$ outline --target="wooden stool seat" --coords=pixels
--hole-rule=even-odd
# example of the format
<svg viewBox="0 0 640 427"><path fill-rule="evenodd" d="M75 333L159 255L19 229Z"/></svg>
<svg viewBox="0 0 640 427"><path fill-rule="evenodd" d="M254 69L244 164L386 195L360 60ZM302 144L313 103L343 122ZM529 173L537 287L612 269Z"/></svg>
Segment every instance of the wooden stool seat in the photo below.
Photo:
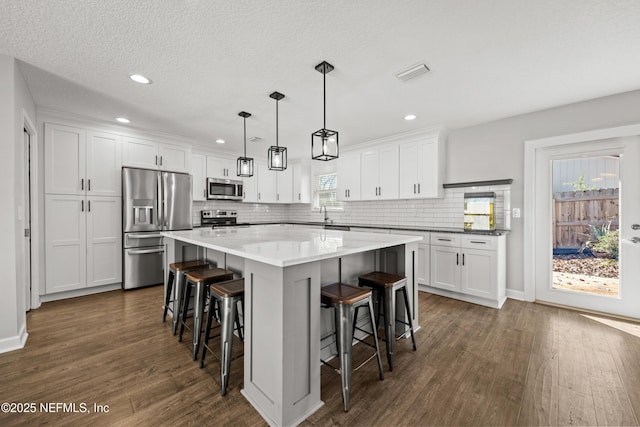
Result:
<svg viewBox="0 0 640 427"><path fill-rule="evenodd" d="M360 284L371 287L392 287L398 283L406 279L406 277L395 274L384 272L375 271L370 273L365 274L359 277L360 281Z"/></svg>
<svg viewBox="0 0 640 427"><path fill-rule="evenodd" d="M352 304L365 299L371 296L372 292L373 291L340 283L329 284L321 288L321 296L324 303L328 304L332 303L337 304Z"/></svg>
<svg viewBox="0 0 640 427"><path fill-rule="evenodd" d="M170 269L177 272L201 268L209 267L208 261L198 260L190 261L178 262L170 264Z"/></svg>
<svg viewBox="0 0 640 427"><path fill-rule="evenodd" d="M214 283L210 285L210 292L215 295L219 297L235 297L240 295L244 293L244 278L234 280L230 280L223 282Z"/></svg>
<svg viewBox="0 0 640 427"><path fill-rule="evenodd" d="M198 270L186 273L187 280L196 283L202 283L206 285L216 282L221 281L229 280L233 279L233 272L220 268L212 268L210 269Z"/></svg>

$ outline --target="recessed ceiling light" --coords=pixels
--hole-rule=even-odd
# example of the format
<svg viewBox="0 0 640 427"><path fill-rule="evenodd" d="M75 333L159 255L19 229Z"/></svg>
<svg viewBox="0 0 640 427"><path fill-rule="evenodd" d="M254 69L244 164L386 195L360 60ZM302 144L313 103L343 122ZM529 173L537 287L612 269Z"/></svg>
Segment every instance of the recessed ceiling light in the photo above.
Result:
<svg viewBox="0 0 640 427"><path fill-rule="evenodd" d="M151 84L152 82L150 79L140 74L132 74L128 77L135 82L142 84Z"/></svg>
<svg viewBox="0 0 640 427"><path fill-rule="evenodd" d="M130 120L124 117L118 117L116 118L115 119L115 120L121 123L130 123Z"/></svg>
<svg viewBox="0 0 640 427"><path fill-rule="evenodd" d="M224 144L225 142L226 141L222 139L218 139L217 138L216 143L220 144Z"/></svg>
<svg viewBox="0 0 640 427"><path fill-rule="evenodd" d="M413 114L409 114L404 117L405 120L410 121L416 119L417 116Z"/></svg>

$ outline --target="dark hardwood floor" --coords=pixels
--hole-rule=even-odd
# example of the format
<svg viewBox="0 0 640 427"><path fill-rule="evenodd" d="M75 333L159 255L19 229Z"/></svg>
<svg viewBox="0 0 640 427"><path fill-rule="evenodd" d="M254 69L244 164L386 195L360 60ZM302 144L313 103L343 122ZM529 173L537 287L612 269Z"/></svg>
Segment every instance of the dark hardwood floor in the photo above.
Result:
<svg viewBox="0 0 640 427"><path fill-rule="evenodd" d="M322 366L322 398L326 404L302 425L332 425L383 426L406 425L637 425L640 417L640 325L540 305L508 300L501 311L423 293L419 298L421 330L416 334L418 351L413 353L409 340L398 341L395 372L385 371L385 381L378 381L376 364L371 362L353 375L350 413L343 413L339 378L329 368ZM0 355L0 402L37 403L36 414L0 413L0 426L21 425L208 425L261 426L266 424L240 393L243 374L242 359L233 362L228 396L219 396L219 364L211 355L204 369L190 359L189 338L180 343L171 335L170 323L161 323L162 287L120 291L49 303L27 314L29 335L25 349ZM109 413L42 413L39 403L58 403L86 403L89 411L93 412L93 404L108 405ZM354 358L361 356L370 349L357 345Z"/></svg>

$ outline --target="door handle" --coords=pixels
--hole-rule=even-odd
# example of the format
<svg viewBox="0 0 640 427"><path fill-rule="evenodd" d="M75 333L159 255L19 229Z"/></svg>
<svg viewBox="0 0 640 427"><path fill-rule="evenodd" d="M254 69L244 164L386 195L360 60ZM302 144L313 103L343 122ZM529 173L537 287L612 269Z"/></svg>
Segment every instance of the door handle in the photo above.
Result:
<svg viewBox="0 0 640 427"><path fill-rule="evenodd" d="M84 212L84 200L82 200L81 203L81 212Z"/></svg>
<svg viewBox="0 0 640 427"><path fill-rule="evenodd" d="M640 239L639 237L635 237L635 236L630 239L631 241L631 242L638 244L636 243L640 243Z"/></svg>
<svg viewBox="0 0 640 427"><path fill-rule="evenodd" d="M164 165L163 164L163 156L160 156L160 166Z"/></svg>
<svg viewBox="0 0 640 427"><path fill-rule="evenodd" d="M465 255L463 252L462 259L462 264L464 267L465 263Z"/></svg>
<svg viewBox="0 0 640 427"><path fill-rule="evenodd" d="M419 195L421 191L420 188L420 183L418 183L418 193Z"/></svg>
<svg viewBox="0 0 640 427"><path fill-rule="evenodd" d="M158 165L158 157L159 156L155 155L155 165Z"/></svg>
<svg viewBox="0 0 640 427"><path fill-rule="evenodd" d="M459 253L457 253L456 256L456 265L459 265Z"/></svg>
<svg viewBox="0 0 640 427"><path fill-rule="evenodd" d="M91 209L90 200L87 201L88 207L88 212L91 212Z"/></svg>
<svg viewBox="0 0 640 427"><path fill-rule="evenodd" d="M634 224L630 227L634 230L639 230L640 228L640 224Z"/></svg>
<svg viewBox="0 0 640 427"><path fill-rule="evenodd" d="M413 189L415 195L416 193L416 184L413 184Z"/></svg>
<svg viewBox="0 0 640 427"><path fill-rule="evenodd" d="M84 191L84 178L82 178L81 181L81 190Z"/></svg>
<svg viewBox="0 0 640 427"><path fill-rule="evenodd" d="M164 249L155 249L151 250L129 250L128 253L130 255L139 255L146 254L159 253L163 253L164 251Z"/></svg>
<svg viewBox="0 0 640 427"><path fill-rule="evenodd" d="M91 191L91 179L88 179L88 186L87 190L90 191Z"/></svg>
<svg viewBox="0 0 640 427"><path fill-rule="evenodd" d="M163 236L160 234L127 234L127 238L142 239L160 238Z"/></svg>

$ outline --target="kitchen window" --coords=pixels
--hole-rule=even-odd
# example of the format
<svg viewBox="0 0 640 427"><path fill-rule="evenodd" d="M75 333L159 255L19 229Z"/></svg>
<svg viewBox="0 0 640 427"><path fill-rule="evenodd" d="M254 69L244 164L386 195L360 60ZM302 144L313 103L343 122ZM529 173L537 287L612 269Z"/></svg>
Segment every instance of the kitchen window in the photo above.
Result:
<svg viewBox="0 0 640 427"><path fill-rule="evenodd" d="M337 197L337 173L325 174L315 175L313 183L313 206L314 210L319 210L323 205L326 206L327 210L342 210L343 208L342 202L339 201Z"/></svg>

